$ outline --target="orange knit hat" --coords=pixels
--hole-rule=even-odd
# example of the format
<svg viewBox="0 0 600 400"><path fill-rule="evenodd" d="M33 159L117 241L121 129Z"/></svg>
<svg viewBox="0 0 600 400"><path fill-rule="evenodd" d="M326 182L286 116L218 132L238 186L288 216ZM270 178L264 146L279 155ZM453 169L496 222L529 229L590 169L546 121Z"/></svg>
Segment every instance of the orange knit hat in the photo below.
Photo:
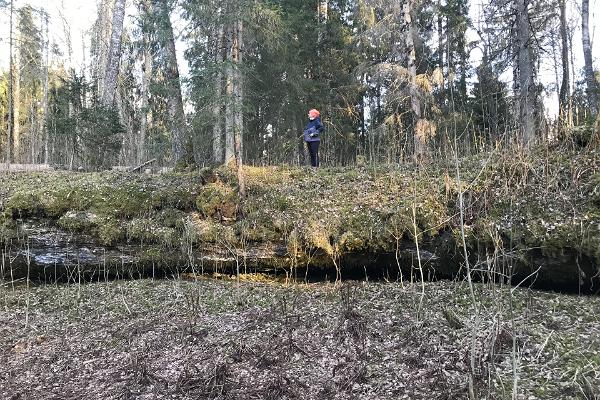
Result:
<svg viewBox="0 0 600 400"><path fill-rule="evenodd" d="M309 112L309 116L313 118L319 117L320 116L320 112L319 111L315 109L311 109Z"/></svg>

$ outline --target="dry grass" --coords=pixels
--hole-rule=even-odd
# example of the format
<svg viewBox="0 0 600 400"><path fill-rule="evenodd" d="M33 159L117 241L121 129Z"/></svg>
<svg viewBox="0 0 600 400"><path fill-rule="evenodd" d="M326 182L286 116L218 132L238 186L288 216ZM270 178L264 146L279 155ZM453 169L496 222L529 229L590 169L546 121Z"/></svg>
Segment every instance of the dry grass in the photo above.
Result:
<svg viewBox="0 0 600 400"><path fill-rule="evenodd" d="M415 311L420 289L393 283L363 283L292 285L247 282L139 280L64 286L43 286L13 290L0 286L0 399L417 399L465 399L469 370L470 332L473 321L469 290L464 284L445 282L426 284L424 312L417 322ZM482 317L477 337L475 378L478 398L509 399L512 386L512 339L516 340L519 399L598 399L600 383L600 341L599 298L570 296L514 289L514 331L507 316L510 289L479 285L475 287Z"/></svg>

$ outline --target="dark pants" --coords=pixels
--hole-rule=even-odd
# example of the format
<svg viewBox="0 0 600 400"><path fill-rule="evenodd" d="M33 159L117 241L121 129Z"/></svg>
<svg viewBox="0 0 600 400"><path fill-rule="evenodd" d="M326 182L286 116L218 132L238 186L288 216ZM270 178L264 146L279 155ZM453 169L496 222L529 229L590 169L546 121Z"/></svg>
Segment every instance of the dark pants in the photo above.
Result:
<svg viewBox="0 0 600 400"><path fill-rule="evenodd" d="M310 154L311 162L311 166L314 167L318 167L319 165L319 159L318 152L320 141L313 141L311 142L306 142Z"/></svg>

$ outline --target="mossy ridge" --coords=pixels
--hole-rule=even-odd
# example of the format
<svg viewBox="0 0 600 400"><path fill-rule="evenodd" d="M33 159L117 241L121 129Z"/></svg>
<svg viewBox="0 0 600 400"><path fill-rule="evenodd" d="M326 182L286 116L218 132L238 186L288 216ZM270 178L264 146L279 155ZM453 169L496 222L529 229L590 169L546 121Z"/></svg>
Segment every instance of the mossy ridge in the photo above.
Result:
<svg viewBox="0 0 600 400"><path fill-rule="evenodd" d="M118 172L86 173L69 173L65 172L4 174L0 176L0 183L5 184L0 203L2 214L6 219L23 219L31 217L44 217L56 222L59 226L72 232L90 233L104 245L113 245L128 239L133 241L157 243L173 246L180 236L179 232L183 229L186 213L194 211L197 193L207 177L207 172L203 170L199 173L169 174L158 176L150 176ZM142 225L149 229L141 229ZM125 231L122 226L128 227Z"/></svg>
<svg viewBox="0 0 600 400"><path fill-rule="evenodd" d="M454 232L455 242L460 241L457 194L463 193L463 212L467 245L472 249L509 242L518 248L540 247L549 252L568 247L600 261L600 155L596 152L551 152L543 160L534 148L533 155L492 153L458 160L461 177L459 185L454 172L454 162L425 165L418 169L408 165L371 168L335 168L313 171L306 168L280 167L245 167L248 191L244 206L244 221L235 221L239 210L236 173L226 166L194 173L151 176L112 172L108 173L78 174L68 172L0 174L2 184L0 205L5 221L32 216L45 216L72 231L89 231L104 243L128 240L174 246L188 233L195 241L213 243L223 240L233 244L246 240L256 242L285 241L293 233L299 248L308 251L317 248L328 254L392 251L399 239L424 241L434 238L442 232Z"/></svg>
<svg viewBox="0 0 600 400"><path fill-rule="evenodd" d="M415 224L418 241L435 236L447 226L449 218L446 212L445 197L438 177L432 178L425 176L419 181L403 168L387 168L383 171L363 168L351 169L325 169L312 173L301 168L295 173L287 169L284 179L271 179L267 182L249 180L250 197L246 203L247 217L253 221L254 231L280 233L284 238L293 231L300 247L306 251L317 249L334 256L355 252L365 252L369 253L394 251L397 241L406 236L415 237ZM289 221L284 230L269 221ZM413 202L415 206L415 214L413 217Z"/></svg>

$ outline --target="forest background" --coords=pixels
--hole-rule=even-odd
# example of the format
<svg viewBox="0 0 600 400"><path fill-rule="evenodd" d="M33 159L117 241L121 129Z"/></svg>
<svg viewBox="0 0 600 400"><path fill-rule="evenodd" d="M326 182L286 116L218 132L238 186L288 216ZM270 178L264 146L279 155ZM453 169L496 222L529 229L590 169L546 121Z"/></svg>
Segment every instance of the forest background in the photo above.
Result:
<svg viewBox="0 0 600 400"><path fill-rule="evenodd" d="M297 0L192 1L146 0L134 3L123 0L101 0L96 2L0 0L1 37L0 78L0 151L5 162L49 164L64 168L102 169L117 165L137 165L156 158L157 165L195 164L199 165L222 164L238 156L253 165L305 164L305 154L301 134L308 108L320 108L327 129L322 148L324 164L333 166L360 163L394 163L476 153L510 142L527 147L539 142L584 145L593 140L598 108L598 74L593 63L600 41L593 39L598 25L598 0L500 1L437 0L432 2L379 0L303 1Z"/></svg>

